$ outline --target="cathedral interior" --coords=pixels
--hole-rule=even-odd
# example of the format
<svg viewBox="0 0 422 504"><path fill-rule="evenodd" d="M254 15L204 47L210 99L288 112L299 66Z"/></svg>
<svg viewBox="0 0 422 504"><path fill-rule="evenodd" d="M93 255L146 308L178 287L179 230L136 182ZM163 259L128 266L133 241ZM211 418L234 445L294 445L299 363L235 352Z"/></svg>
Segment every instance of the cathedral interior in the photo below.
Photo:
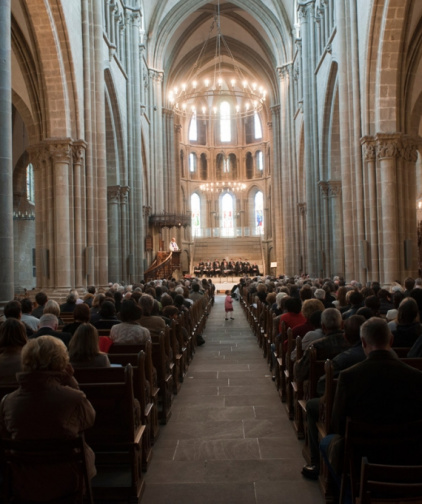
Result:
<svg viewBox="0 0 422 504"><path fill-rule="evenodd" d="M257 264L262 274L281 275L342 276L347 280L391 282L419 275L422 213L421 127L422 107L422 3L418 0L164 0L4 0L0 6L0 111L3 129L0 141L0 168L1 303L24 289L43 289L58 296L69 289L118 282L127 284L140 281L160 251L166 251L172 236L179 245L181 273L192 273L197 261L247 260Z"/></svg>

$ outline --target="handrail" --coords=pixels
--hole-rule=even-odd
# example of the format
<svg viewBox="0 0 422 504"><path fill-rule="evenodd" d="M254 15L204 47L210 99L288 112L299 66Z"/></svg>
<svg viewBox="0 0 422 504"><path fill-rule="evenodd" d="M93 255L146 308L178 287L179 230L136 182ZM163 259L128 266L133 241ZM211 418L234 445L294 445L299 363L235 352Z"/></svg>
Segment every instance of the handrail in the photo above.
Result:
<svg viewBox="0 0 422 504"><path fill-rule="evenodd" d="M165 269L167 265L171 264L172 258L172 252L170 251L167 256L163 261L158 263L159 258L159 254L157 254L157 255L150 267L146 270L144 274L144 278L146 281L152 279L158 278L162 276L163 275L158 275L159 272ZM163 254L163 252L160 253Z"/></svg>

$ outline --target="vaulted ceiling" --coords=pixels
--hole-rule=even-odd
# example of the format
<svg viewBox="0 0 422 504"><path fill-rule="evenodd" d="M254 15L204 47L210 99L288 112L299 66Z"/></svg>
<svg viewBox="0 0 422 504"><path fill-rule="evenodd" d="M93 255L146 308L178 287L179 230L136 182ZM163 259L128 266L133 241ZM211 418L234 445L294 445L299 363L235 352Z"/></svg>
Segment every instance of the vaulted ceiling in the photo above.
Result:
<svg viewBox="0 0 422 504"><path fill-rule="evenodd" d="M293 52L292 39L295 0L268 0L264 2L259 0L176 0L158 1L144 0L144 24L147 47L148 65L154 69L164 71L165 87L170 86L187 75L194 65L210 33L211 26L218 10L220 14L221 32L236 62L245 76L263 83L269 93L270 101L274 102L277 86L277 68L291 61ZM214 65L216 51L216 30L214 29L199 62L198 73ZM226 50L222 48L225 64L229 66L231 59Z"/></svg>

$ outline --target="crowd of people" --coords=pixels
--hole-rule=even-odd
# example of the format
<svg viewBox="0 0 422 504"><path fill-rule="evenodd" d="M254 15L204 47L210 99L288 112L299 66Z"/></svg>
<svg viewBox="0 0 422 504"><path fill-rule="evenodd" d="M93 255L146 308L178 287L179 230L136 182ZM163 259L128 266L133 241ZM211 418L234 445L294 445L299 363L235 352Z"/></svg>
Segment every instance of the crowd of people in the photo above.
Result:
<svg viewBox="0 0 422 504"><path fill-rule="evenodd" d="M111 341L121 344L145 343L154 333L161 331L196 301L213 297L215 288L211 279L190 278L179 280L159 280L128 286L111 284L101 292L91 285L81 297L77 290L71 290L65 302L60 304L43 292L38 292L33 301L28 297L12 300L4 308L4 319L0 326L0 384L16 384L17 390L6 397L0 408L0 436L21 438L28 436L28 421L31 425L31 435L48 437L59 428L61 433L72 436L92 424L95 414L72 376L75 367L109 367L110 362L106 353L100 350L98 331L108 329ZM407 278L403 283L395 282L387 288L374 281L364 286L356 281L347 283L341 278L313 279L306 277L276 277L243 276L231 292L226 290L225 317L233 318L231 299L246 294L253 303L262 302L270 308L280 330L282 322L292 329L294 336L302 336L302 357L296 361L297 349L289 356L295 361L294 372L297 379L305 379L309 370L310 347L317 349L318 359L332 358L335 376L340 378L334 403L332 435L344 436L345 417L377 423L388 423L403 418L391 404L397 401L401 412L405 411L406 419L422 419L422 401L416 391L422 382L422 372L410 368L399 360L393 349L406 347L408 356L422 358L422 279ZM320 470L320 450L331 451L319 445L317 427L320 398L307 401L307 423L311 462L302 468L303 477L317 480ZM36 392L37 407L48 420L44 423L25 420L28 409L32 407ZM48 399L50 393L62 397L63 407L52 406ZM324 393L325 377L321 377L317 389L319 397ZM72 322L65 324L63 320L69 312L73 314ZM66 404L72 404L73 414L68 413ZM90 472L96 474L91 460ZM333 475L338 470L333 461ZM49 427L53 421L57 429ZM412 404L411 410L407 411L407 405Z"/></svg>
<svg viewBox="0 0 422 504"><path fill-rule="evenodd" d="M201 261L194 266L194 275L200 278L204 276L209 277L245 276L255 277L260 275L259 266L255 263L250 263L249 261L240 259L236 260L228 260L224 259L220 261L216 259L212 261L208 259L207 261Z"/></svg>
<svg viewBox="0 0 422 504"><path fill-rule="evenodd" d="M307 401L307 432L311 461L303 466L302 473L305 478L315 480L319 478L321 457L326 463L336 483L340 485L346 418L375 425L411 422L422 419L422 398L420 392L422 372L401 361L397 353L411 357L422 357L422 278L407 278L402 282L396 281L385 288L375 281L364 285L356 281L347 283L340 277L311 279L307 277L281 278L267 278L241 279L238 287L255 304L261 301L271 309L280 333L282 323L292 329L293 337L301 336L301 358L296 361L297 351L296 347L289 356L294 362L294 379L305 382L308 378L311 346L316 350L318 360L332 359L334 377L339 378L334 401L330 435L319 443L317 424L319 417L320 399L325 389L325 375L318 380L317 397Z"/></svg>
<svg viewBox="0 0 422 504"><path fill-rule="evenodd" d="M100 292L92 285L81 298L77 290L70 291L65 302L60 304L49 298L45 292L38 292L33 301L28 297L12 300L5 305L3 318L0 322L0 384L17 388L3 399L0 406L0 437L20 440L31 439L73 438L94 424L95 412L74 378L74 369L82 367L98 368L111 366L107 353L100 349L99 330L109 330L110 344L143 344L162 331L183 313L189 318L189 308L196 301L204 299L204 307L214 295L213 281L195 279L186 281L160 280L129 286L110 284L108 289ZM74 473L58 465L54 467L39 469L49 471L51 483L41 490L40 502L52 501L75 486ZM86 445L86 457L90 478L95 475L94 453ZM38 473L31 471L31 481L22 488L35 488ZM197 334L197 346L206 341ZM16 481L29 476L18 472ZM30 495L19 495L29 499ZM71 318L71 323L63 323Z"/></svg>

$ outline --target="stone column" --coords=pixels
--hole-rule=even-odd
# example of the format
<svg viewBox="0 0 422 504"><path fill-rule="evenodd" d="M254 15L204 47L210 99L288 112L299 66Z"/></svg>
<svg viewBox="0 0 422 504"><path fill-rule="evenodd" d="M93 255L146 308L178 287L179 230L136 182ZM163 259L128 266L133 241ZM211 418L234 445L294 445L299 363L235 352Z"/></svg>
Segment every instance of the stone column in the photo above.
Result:
<svg viewBox="0 0 422 504"><path fill-rule="evenodd" d="M301 239L300 252L300 263L299 265L300 273L307 273L308 255L307 240L307 203L298 203L298 210L300 218L300 235Z"/></svg>
<svg viewBox="0 0 422 504"><path fill-rule="evenodd" d="M0 120L2 127L0 137L0 240L1 244L0 253L1 270L0 277L0 310L10 300L14 298L14 258L13 235L13 176L12 153L12 116L11 49L11 5L10 0L0 0Z"/></svg>
<svg viewBox="0 0 422 504"><path fill-rule="evenodd" d="M52 140L48 142L49 148L49 152L52 162L52 186L49 191L52 191L53 201L54 229L54 285L55 289L68 289L72 287L72 275L71 254L72 248L70 222L70 190L69 185L71 157L71 139L63 139L61 140Z"/></svg>
<svg viewBox="0 0 422 504"><path fill-rule="evenodd" d="M150 144L151 162L150 171L152 175L150 187L151 193L155 195L154 200L150 202L153 206L153 213L161 213L164 209L164 184L163 167L164 163L163 156L163 121L162 98L162 91L163 73L155 70L150 70L149 75L151 84L150 88L151 120L152 125L150 139Z"/></svg>
<svg viewBox="0 0 422 504"><path fill-rule="evenodd" d="M330 275L331 267L331 256L330 252L331 250L330 243L331 219L331 215L329 205L329 182L323 181L318 182L321 192L321 199L322 203L321 210L321 232L322 250L320 253L321 258L319 268L323 268L323 254L325 254L326 260L325 268L323 272L322 276L326 276Z"/></svg>
<svg viewBox="0 0 422 504"><path fill-rule="evenodd" d="M127 231L128 221L128 212L129 192L130 188L127 186L123 186L125 187L120 187L120 241L121 259L122 257L121 266L121 278L126 281L130 280L129 279L128 249L128 235ZM142 241L142 250L137 250L138 257L144 257L144 244ZM142 222L142 220L138 216L138 220Z"/></svg>
<svg viewBox="0 0 422 504"><path fill-rule="evenodd" d="M108 240L109 262L109 281L114 282L118 282L121 280L120 261L120 238L119 233L121 221L119 215L120 193L120 185L107 187L108 209Z"/></svg>
<svg viewBox="0 0 422 504"><path fill-rule="evenodd" d="M280 112L280 106L271 107L272 114L273 132L273 154L272 158L273 164L272 171L273 175L272 182L272 201L274 202L273 209L274 214L272 235L275 237L275 253L277 264L277 274L285 274L284 251L284 246L286 238L284 228L282 201L282 171L283 169L281 155L281 135Z"/></svg>
<svg viewBox="0 0 422 504"><path fill-rule="evenodd" d="M74 232L75 254L75 287L78 288L84 287L86 283L84 279L84 266L83 262L84 250L86 246L86 225L85 188L84 165L85 153L87 145L81 140L77 142L74 142L72 151L73 157L74 202Z"/></svg>
<svg viewBox="0 0 422 504"><path fill-rule="evenodd" d="M342 214L343 212L341 200L341 196L342 186L341 181L328 180L329 212L331 217L329 225L332 232L329 246L329 250L332 251L330 258L330 269L328 272L329 275L335 275L344 276L344 247L342 223Z"/></svg>
<svg viewBox="0 0 422 504"><path fill-rule="evenodd" d="M312 275L317 274L318 270L317 260L318 256L318 244L319 240L318 229L317 186L318 164L318 147L315 136L317 131L315 123L317 116L314 106L315 90L314 73L314 42L313 17L315 6L315 0L307 0L298 5L298 12L301 20L302 52L303 58L307 57L307 61L303 61L302 69L303 89L304 142L304 171L306 179L306 196L308 212L307 217L307 238L309 250L308 259L307 272Z"/></svg>
<svg viewBox="0 0 422 504"><path fill-rule="evenodd" d="M381 234L382 238L380 244L382 253L380 266L381 274L381 282L386 283L390 283L398 278L401 278L400 263L401 252L397 238L399 230L398 211L398 199L397 160L400 153L399 135L395 134L379 134L376 136L377 148L377 156L380 168L381 184L381 218L378 225L382 229Z"/></svg>
<svg viewBox="0 0 422 504"><path fill-rule="evenodd" d="M378 226L379 208L380 202L377 196L376 171L376 143L373 137L367 136L362 138L363 157L366 167L365 171L366 175L364 208L366 220L366 236L369 243L368 272L368 280L375 281L380 281L379 256L379 245Z"/></svg>
<svg viewBox="0 0 422 504"><path fill-rule="evenodd" d="M40 144L28 147L31 162L34 168L35 202L35 208L36 218L35 222L36 246L36 270L37 278L36 282L37 288L44 289L48 288L52 283L50 272L49 258L50 248L52 252L54 231L52 204L50 195L51 193L48 184L51 184L51 169L49 159L48 150L44 144ZM41 227L40 223L43 223Z"/></svg>
<svg viewBox="0 0 422 504"><path fill-rule="evenodd" d="M417 217L415 207L417 198L416 169L416 165L418 158L418 140L415 138L404 136L402 140L401 154L403 166L401 173L404 180L403 188L404 202L403 200L404 218L404 238L406 241L406 247L410 247L409 256L409 264L405 258L404 268L407 275L413 276L417 274L418 266L418 257L416 230L417 230Z"/></svg>

